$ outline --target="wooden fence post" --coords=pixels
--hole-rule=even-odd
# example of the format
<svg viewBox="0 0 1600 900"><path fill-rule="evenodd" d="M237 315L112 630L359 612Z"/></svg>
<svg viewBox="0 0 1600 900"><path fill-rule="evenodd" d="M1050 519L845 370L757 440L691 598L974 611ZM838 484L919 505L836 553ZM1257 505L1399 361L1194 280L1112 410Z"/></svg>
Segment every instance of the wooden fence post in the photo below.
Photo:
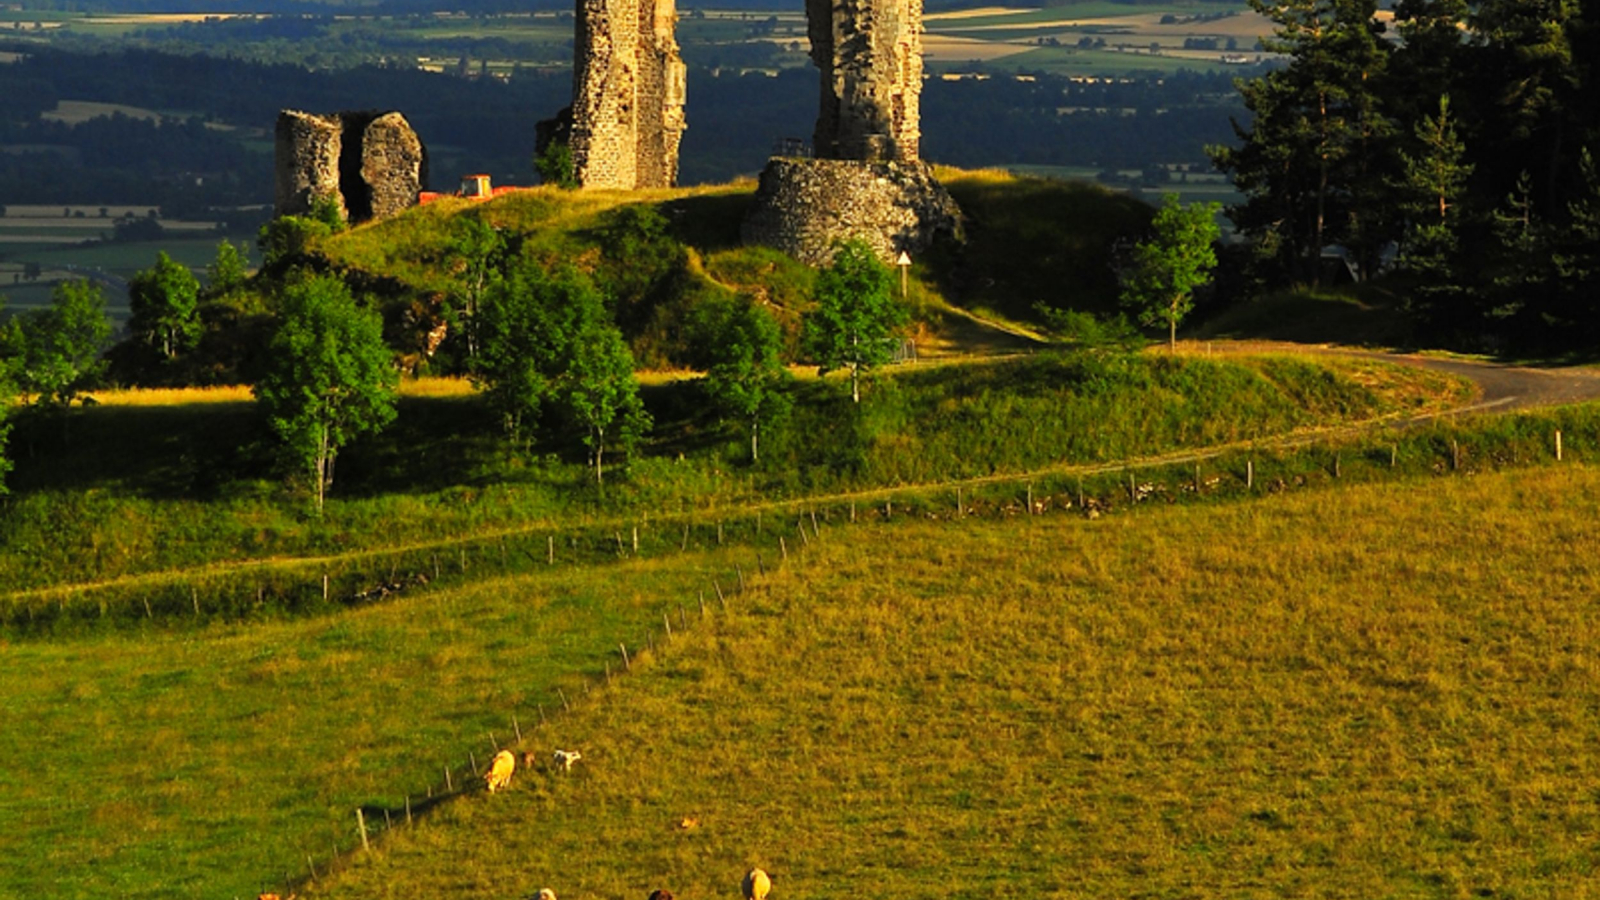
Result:
<svg viewBox="0 0 1600 900"><path fill-rule="evenodd" d="M554 539L553 535L547 535L547 565L553 565L555 556L554 551Z"/></svg>
<svg viewBox="0 0 1600 900"><path fill-rule="evenodd" d="M365 851L370 852L370 846L363 811L358 807L356 810L356 815L364 852Z"/></svg>
<svg viewBox="0 0 1600 900"><path fill-rule="evenodd" d="M1246 480L1247 484L1247 490L1253 490L1254 473L1253 464L1253 460L1247 460L1247 476Z"/></svg>
<svg viewBox="0 0 1600 900"><path fill-rule="evenodd" d="M1558 428L1554 433L1555 458L1559 463L1562 459L1562 433Z"/></svg>
<svg viewBox="0 0 1600 900"><path fill-rule="evenodd" d="M958 486L957 491L957 497L958 517L964 517L964 501L962 488Z"/></svg>
<svg viewBox="0 0 1600 900"><path fill-rule="evenodd" d="M619 647L626 671L631 671L631 661L625 645L625 643L619 643Z"/></svg>
<svg viewBox="0 0 1600 900"><path fill-rule="evenodd" d="M780 548L782 559L786 562L788 558L785 539L780 535L779 542L780 540Z"/></svg>

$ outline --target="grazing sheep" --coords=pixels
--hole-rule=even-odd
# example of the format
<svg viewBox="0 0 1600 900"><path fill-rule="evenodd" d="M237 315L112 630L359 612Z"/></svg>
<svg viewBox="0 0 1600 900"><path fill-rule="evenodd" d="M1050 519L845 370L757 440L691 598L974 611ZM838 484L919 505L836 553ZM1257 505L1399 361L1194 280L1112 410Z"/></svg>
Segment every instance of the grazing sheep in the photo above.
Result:
<svg viewBox="0 0 1600 900"><path fill-rule="evenodd" d="M582 758L581 752L575 750L573 751L555 750L553 758L553 764L556 769L563 772L570 772L571 768L574 763Z"/></svg>
<svg viewBox="0 0 1600 900"><path fill-rule="evenodd" d="M502 750L494 757L488 770L484 776L488 792L493 793L509 786L515 766L515 757L509 750Z"/></svg>
<svg viewBox="0 0 1600 900"><path fill-rule="evenodd" d="M768 874L759 868L752 868L744 877L741 887L744 900L765 900L771 888L771 882Z"/></svg>
<svg viewBox="0 0 1600 900"><path fill-rule="evenodd" d="M650 894L648 900L674 900L674 896L670 890L664 889L657 889Z"/></svg>
<svg viewBox="0 0 1600 900"><path fill-rule="evenodd" d="M536 900L557 900L555 893L550 888L542 888L536 896Z"/></svg>

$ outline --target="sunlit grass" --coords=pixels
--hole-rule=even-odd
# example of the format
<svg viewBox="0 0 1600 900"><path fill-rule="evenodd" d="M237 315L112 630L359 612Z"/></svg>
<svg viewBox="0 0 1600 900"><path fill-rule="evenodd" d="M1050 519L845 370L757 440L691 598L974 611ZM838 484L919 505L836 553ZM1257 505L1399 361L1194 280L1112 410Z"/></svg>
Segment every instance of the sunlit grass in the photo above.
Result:
<svg viewBox="0 0 1600 900"><path fill-rule="evenodd" d="M1600 469L1572 466L1479 477L1307 492L1248 503L1148 509L1128 515L830 527L766 598L738 603L732 616L674 643L664 658L549 732L546 746L582 749L586 760L571 778L525 777L506 795L476 798L389 839L311 896L496 898L529 896L546 885L562 896L632 899L660 886L687 897L732 896L741 872L756 863L774 873L774 895L801 900L870 892L889 897L1595 897L1600 757L1590 744L1600 724L1600 534Z"/></svg>
<svg viewBox="0 0 1600 900"><path fill-rule="evenodd" d="M0 896L24 898L144 898L249 896L305 868L308 854L325 864L335 845L346 851L356 842L354 808L373 803L374 829L383 824L382 807L403 819L407 794L420 806L430 790L443 791L447 764L457 787L469 779L469 752L481 763L492 755L489 734L508 744L519 726L537 748L548 742L539 715L557 716L560 688L576 703L608 663L618 665L617 643L628 642L637 657L647 631L717 575L729 584L733 561L717 552L691 552L597 567L558 566L534 577L489 580L460 590L411 592L377 606L296 622L171 632L155 629L107 639L0 647L0 710L0 854Z"/></svg>

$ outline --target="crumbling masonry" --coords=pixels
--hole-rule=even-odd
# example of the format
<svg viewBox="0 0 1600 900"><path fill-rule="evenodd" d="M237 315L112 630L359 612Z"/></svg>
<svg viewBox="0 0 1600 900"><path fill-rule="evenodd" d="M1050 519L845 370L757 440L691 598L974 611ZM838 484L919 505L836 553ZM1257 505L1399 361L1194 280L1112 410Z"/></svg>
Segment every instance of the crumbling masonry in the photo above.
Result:
<svg viewBox="0 0 1600 900"><path fill-rule="evenodd" d="M355 223L391 217L416 204L419 191L425 186L427 169L426 149L401 113L369 111L316 114L284 109L279 115L275 130L275 215L305 215L321 197L335 198L346 221Z"/></svg>
<svg viewBox="0 0 1600 900"><path fill-rule="evenodd" d="M911 162L919 159L919 101L922 78L922 0L805 0L812 60L821 76L821 105L814 135L815 156L834 159Z"/></svg>
<svg viewBox="0 0 1600 900"><path fill-rule="evenodd" d="M543 135L568 135L578 185L585 187L627 189L675 186L677 178L679 146L685 122L686 71L675 36L676 13L674 0L578 0L573 105L561 115L571 122L540 128Z"/></svg>
<svg viewBox="0 0 1600 900"><path fill-rule="evenodd" d="M942 236L960 238L963 220L958 206L920 158L919 102L922 77L922 0L805 0L812 57L821 74L820 109L814 135L814 158L780 157L769 161L741 228L744 241L775 247L811 265L830 263L839 240L854 239L867 243L884 262L895 262L901 252L918 253Z"/></svg>

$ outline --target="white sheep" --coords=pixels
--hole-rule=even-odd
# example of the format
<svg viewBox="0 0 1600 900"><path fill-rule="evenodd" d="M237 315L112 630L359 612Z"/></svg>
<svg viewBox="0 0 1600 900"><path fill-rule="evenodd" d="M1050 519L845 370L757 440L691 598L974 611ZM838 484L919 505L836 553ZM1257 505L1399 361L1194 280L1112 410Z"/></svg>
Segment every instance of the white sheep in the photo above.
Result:
<svg viewBox="0 0 1600 900"><path fill-rule="evenodd" d="M752 868L744 877L741 887L744 900L765 900L771 888L771 882L768 874L759 868Z"/></svg>
<svg viewBox="0 0 1600 900"><path fill-rule="evenodd" d="M538 893L535 900L557 900L555 893L550 888L542 888Z"/></svg>
<svg viewBox="0 0 1600 900"><path fill-rule="evenodd" d="M494 757L488 770L484 775L488 792L493 793L509 786L515 766L515 758L512 752L508 750L502 750Z"/></svg>
<svg viewBox="0 0 1600 900"><path fill-rule="evenodd" d="M581 751L575 751L555 750L553 760L554 767L561 772L570 772L572 765L582 758Z"/></svg>

